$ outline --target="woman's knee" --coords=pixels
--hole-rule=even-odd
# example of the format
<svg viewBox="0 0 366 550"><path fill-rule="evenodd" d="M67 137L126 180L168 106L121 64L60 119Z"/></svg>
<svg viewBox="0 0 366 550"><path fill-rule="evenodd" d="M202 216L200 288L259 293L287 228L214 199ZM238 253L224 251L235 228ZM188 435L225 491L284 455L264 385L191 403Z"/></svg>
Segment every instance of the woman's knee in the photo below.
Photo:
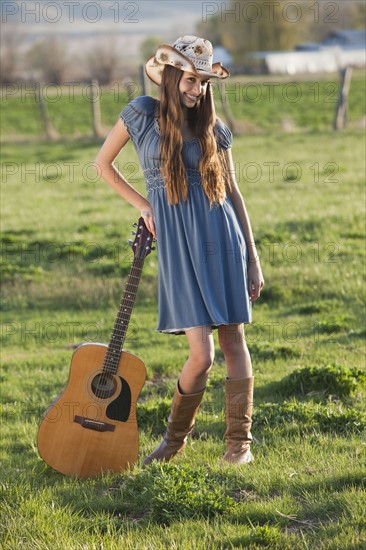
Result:
<svg viewBox="0 0 366 550"><path fill-rule="evenodd" d="M243 329L242 325L229 325L220 327L219 332L219 342L220 348L226 357L229 356L236 356L248 351Z"/></svg>
<svg viewBox="0 0 366 550"><path fill-rule="evenodd" d="M190 360L194 367L196 371L202 374L206 373L208 374L212 367L214 360L214 349L207 347L209 348L204 348L200 350L195 349L190 351Z"/></svg>
<svg viewBox="0 0 366 550"><path fill-rule="evenodd" d="M213 365L215 352L212 332L203 334L200 330L194 329L187 334L189 345L189 360L196 372L203 373L208 373Z"/></svg>

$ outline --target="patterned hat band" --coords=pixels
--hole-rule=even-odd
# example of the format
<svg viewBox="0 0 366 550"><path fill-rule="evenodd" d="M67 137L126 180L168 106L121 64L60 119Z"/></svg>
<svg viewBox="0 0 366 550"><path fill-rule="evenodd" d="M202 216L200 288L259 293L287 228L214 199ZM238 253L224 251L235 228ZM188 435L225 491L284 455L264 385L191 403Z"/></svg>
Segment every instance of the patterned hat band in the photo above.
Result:
<svg viewBox="0 0 366 550"><path fill-rule="evenodd" d="M212 65L211 65L206 61L197 59L193 58L195 59L190 58L190 59L198 71L199 70L208 72L212 71Z"/></svg>
<svg viewBox="0 0 366 550"><path fill-rule="evenodd" d="M207 40L193 36L187 35L179 38L172 46L168 45L163 45L159 47L155 55L148 60L145 67L146 73L152 81L159 85L161 84L162 73L165 65L170 65L180 70L195 73L202 77L223 79L229 76L229 71L219 63L212 64L213 54L212 44Z"/></svg>

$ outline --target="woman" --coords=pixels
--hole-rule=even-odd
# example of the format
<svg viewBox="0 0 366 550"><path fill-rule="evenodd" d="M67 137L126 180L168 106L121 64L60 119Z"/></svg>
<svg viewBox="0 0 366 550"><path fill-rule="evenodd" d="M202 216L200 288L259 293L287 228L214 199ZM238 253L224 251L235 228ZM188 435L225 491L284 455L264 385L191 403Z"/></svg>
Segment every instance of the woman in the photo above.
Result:
<svg viewBox="0 0 366 550"><path fill-rule="evenodd" d="M224 459L230 463L243 464L254 460L250 451L253 384L251 360L244 336L244 323L251 323L251 303L259 297L264 281L246 208L236 182L231 150L232 135L226 125L216 117L210 85L210 78L225 79L230 73L219 63L212 65L213 50L210 41L193 36L182 36L172 45L159 46L156 55L147 61L146 72L150 79L160 87L160 101L146 96L136 98L127 105L96 157L95 166L104 179L126 200L140 211L148 229L157 238L159 273L159 314L158 331L186 335L189 347L189 357L182 370L176 387L165 436L158 448L144 460L145 465L155 459L167 461L183 449L192 430L205 389L207 377L214 360L213 328L217 328L220 347L224 354L227 366L226 391L226 451ZM116 169L113 162L130 137L133 142L146 178L147 199L135 190Z"/></svg>

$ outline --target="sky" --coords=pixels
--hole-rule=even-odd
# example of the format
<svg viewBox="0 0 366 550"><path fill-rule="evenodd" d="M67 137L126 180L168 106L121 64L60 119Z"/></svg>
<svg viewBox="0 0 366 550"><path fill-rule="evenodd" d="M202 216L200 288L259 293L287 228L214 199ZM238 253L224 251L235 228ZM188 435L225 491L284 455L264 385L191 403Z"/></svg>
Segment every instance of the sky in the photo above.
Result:
<svg viewBox="0 0 366 550"><path fill-rule="evenodd" d="M110 0L41 0L13 1L1 0L2 23L16 23L27 33L27 44L47 37L56 36L67 41L71 50L87 49L100 40L109 40L113 38L121 48L124 55L138 56L140 43L149 36L157 36L170 44L179 36L186 34L195 34L196 23L209 18L213 12L223 8L226 2L210 2L198 0L136 0L132 1Z"/></svg>

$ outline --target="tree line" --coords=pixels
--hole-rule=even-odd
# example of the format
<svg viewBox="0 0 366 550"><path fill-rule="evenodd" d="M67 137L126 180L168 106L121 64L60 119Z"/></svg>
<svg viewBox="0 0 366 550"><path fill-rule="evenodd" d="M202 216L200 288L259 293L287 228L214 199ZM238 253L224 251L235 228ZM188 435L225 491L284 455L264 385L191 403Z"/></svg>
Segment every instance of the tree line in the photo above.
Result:
<svg viewBox="0 0 366 550"><path fill-rule="evenodd" d="M363 28L366 15L366 3L355 0L344 1L280 0L230 0L230 2L202 2L202 17L193 32L208 39L215 45L222 45L232 54L234 63L240 67L244 64L245 55L250 52L292 49L298 42L321 41L330 31L341 28ZM0 85L24 79L34 81L41 80L46 83L61 84L69 79L70 69L79 73L78 78L85 81L95 79L101 84L109 84L123 72L136 70L136 62L133 68L128 66L112 37L108 37L104 44L98 43L93 49L83 53L76 59L68 50L67 43L56 36L34 43L25 51L26 31L15 24L4 24L0 36ZM156 52L156 46L167 41L158 36L149 36L141 43L140 56L141 63ZM137 73L128 76L137 77ZM123 64L125 71L120 71Z"/></svg>
<svg viewBox="0 0 366 550"><path fill-rule="evenodd" d="M337 29L364 28L366 13L366 3L351 0L346 2L338 0L331 2L304 0L291 1L261 0L232 0L226 4L222 2L207 2L203 4L202 20L197 27L197 34L204 36L212 42L224 46L232 55L235 63L240 65L246 53L257 51L268 51L293 49L296 44L303 42L319 42L330 32Z"/></svg>

